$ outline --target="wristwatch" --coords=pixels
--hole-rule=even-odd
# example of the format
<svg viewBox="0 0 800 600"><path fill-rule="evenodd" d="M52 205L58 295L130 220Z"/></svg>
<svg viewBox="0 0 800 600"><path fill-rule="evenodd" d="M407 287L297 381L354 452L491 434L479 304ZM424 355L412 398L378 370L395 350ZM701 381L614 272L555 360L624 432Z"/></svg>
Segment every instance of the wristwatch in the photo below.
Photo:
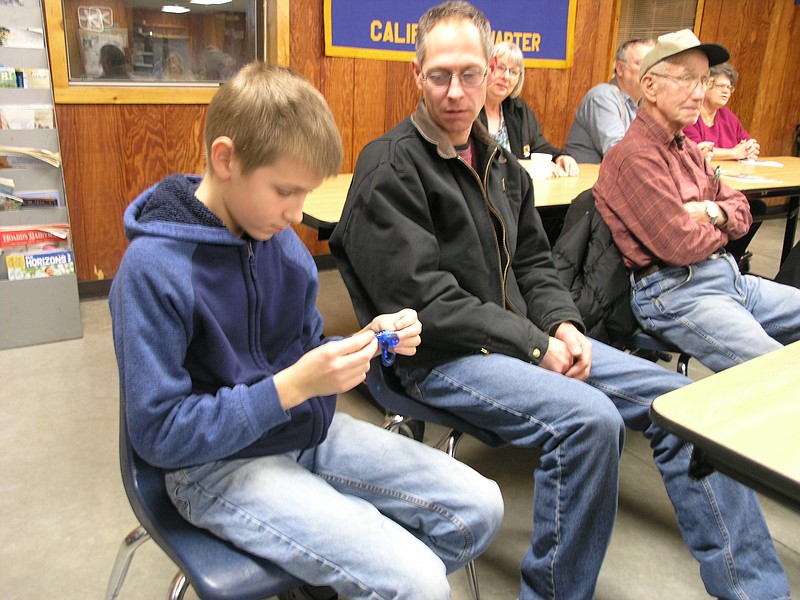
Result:
<svg viewBox="0 0 800 600"><path fill-rule="evenodd" d="M717 222L720 215L720 208L715 202L707 200L705 203L706 213L708 216L712 225L716 225Z"/></svg>

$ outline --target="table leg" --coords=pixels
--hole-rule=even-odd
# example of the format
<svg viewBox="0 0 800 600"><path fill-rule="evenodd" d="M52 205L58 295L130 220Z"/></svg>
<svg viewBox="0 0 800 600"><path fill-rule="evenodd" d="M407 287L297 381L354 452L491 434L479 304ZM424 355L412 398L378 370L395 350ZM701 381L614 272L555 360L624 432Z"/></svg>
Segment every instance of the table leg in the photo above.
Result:
<svg viewBox="0 0 800 600"><path fill-rule="evenodd" d="M794 246L795 240L795 236L798 220L798 208L800 205L800 196L791 196L789 199L789 204L784 239L780 262L783 263Z"/></svg>

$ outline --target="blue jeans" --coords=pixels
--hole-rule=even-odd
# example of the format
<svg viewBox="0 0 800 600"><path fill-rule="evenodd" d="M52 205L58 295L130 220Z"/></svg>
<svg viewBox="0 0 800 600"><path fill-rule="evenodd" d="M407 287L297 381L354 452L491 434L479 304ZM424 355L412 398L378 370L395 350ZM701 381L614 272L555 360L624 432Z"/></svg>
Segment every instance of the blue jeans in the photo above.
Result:
<svg viewBox="0 0 800 600"><path fill-rule="evenodd" d="M187 520L256 555L269 559L290 573L316 586L332 586L339 594L355 599L445 599L451 596L446 574L459 568L485 550L499 529L503 514L503 502L497 485L443 452L337 412L325 441L314 449L258 458L223 461L167 472L166 483L172 501Z"/></svg>
<svg viewBox="0 0 800 600"><path fill-rule="evenodd" d="M742 275L731 254L724 254L718 258L706 260L689 266L664 268L637 281L631 278L632 288L631 307L642 329L670 342L697 359L715 373L800 339L800 289L750 275Z"/></svg>
<svg viewBox="0 0 800 600"><path fill-rule="evenodd" d="M768 599L789 598L789 587L754 492L716 473L698 482L688 478L691 447L652 424L648 413L655 397L691 382L683 376L595 341L589 383L577 381L505 355L497 354L469 356L434 368L400 372L410 394L431 405L456 412L466 420L496 432L514 446L541 448L540 463L535 469L534 528L531 545L521 564L521 599L591 599L613 528L617 505L618 467L626 425L646 436L676 512L683 537L700 564L703 581L711 596L733 599Z"/></svg>

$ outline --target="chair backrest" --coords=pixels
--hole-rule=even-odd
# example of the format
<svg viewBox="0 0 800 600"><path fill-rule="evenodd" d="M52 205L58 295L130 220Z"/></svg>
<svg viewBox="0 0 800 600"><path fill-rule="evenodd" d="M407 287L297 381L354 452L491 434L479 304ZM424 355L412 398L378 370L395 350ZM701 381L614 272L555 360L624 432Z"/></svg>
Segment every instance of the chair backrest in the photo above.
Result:
<svg viewBox="0 0 800 600"><path fill-rule="evenodd" d="M133 511L141 525L185 575L199 597L204 599L259 600L306 584L270 562L242 551L206 531L193 526L180 515L167 496L163 471L149 464L137 455L130 442L127 427L125 404L123 399L120 408L120 464L124 488Z"/></svg>
<svg viewBox="0 0 800 600"><path fill-rule="evenodd" d="M405 417L443 426L467 434L492 447L497 447L507 444L504 440L491 431L483 429L465 420L452 412L435 408L418 401L406 393L393 369L382 365L377 358L372 361L371 367L367 374L367 385L376 403L387 410Z"/></svg>

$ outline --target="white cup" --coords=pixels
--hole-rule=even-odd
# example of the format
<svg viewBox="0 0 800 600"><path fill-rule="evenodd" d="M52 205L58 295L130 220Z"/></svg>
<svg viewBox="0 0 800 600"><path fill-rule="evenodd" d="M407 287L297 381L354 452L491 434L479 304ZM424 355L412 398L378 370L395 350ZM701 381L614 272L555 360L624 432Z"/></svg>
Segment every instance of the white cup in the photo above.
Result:
<svg viewBox="0 0 800 600"><path fill-rule="evenodd" d="M545 153L532 153L529 159L519 161L528 172L532 179L536 180L547 179L552 176L552 168L551 164L553 155Z"/></svg>

